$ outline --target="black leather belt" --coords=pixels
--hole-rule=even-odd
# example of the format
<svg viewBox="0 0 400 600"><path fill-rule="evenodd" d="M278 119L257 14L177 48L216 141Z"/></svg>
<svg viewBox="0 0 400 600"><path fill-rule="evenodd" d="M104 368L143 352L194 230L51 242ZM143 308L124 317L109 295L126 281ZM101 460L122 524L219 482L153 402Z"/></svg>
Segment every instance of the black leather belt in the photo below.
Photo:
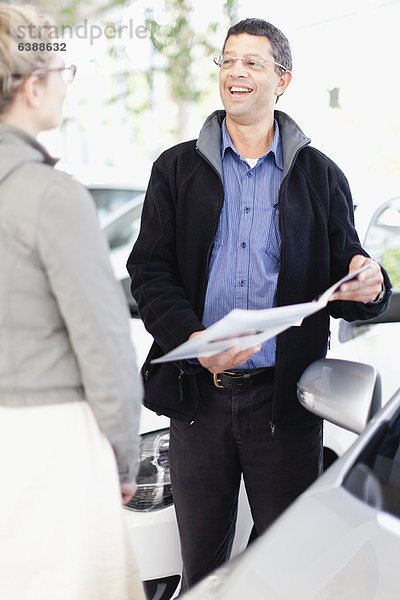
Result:
<svg viewBox="0 0 400 600"><path fill-rule="evenodd" d="M260 368L246 371L236 371L234 372L226 371L212 375L208 372L208 376L212 378L212 381L215 387L222 389L236 389L245 388L254 383L260 383L264 381L269 381L273 380L274 374L274 367L268 367L264 368Z"/></svg>

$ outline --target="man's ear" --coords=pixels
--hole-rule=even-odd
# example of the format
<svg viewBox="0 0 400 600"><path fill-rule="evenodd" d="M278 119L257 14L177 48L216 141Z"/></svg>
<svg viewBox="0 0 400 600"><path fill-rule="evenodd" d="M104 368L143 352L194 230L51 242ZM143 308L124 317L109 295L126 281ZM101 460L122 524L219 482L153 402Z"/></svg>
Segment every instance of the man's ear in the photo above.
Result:
<svg viewBox="0 0 400 600"><path fill-rule="evenodd" d="M285 71L279 78L278 84L276 88L275 93L277 97L281 96L285 91L289 85L291 81L292 77L292 75L290 71Z"/></svg>

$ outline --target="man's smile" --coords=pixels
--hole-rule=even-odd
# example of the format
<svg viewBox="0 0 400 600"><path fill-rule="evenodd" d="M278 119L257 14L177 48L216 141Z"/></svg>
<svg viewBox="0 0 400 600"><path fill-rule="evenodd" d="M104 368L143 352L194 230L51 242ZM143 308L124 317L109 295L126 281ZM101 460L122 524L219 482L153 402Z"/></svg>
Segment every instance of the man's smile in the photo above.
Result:
<svg viewBox="0 0 400 600"><path fill-rule="evenodd" d="M253 91L252 89L246 86L237 86L231 85L233 86L228 86L229 93L233 96L242 96L247 95Z"/></svg>

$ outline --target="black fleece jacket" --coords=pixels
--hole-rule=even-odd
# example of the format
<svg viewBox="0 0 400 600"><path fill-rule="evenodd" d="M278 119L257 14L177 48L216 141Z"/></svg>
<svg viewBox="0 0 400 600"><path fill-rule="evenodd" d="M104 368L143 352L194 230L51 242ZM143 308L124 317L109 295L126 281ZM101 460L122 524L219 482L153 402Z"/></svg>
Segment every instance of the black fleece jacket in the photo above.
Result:
<svg viewBox="0 0 400 600"><path fill-rule="evenodd" d="M155 340L142 370L145 386L145 405L158 413L189 422L195 418L199 403L194 374L200 368L185 361L153 365L149 362L186 341L190 334L204 328L201 322L208 276L208 264L224 198L220 152L221 126L225 111L216 111L206 121L198 139L180 144L164 152L154 164L144 204L140 234L127 263L128 270L132 278L132 293L138 304L139 313L146 327ZM310 141L286 113L275 111L283 144L284 176L279 195L279 215L281 239L281 266L277 291L277 306L310 301L347 273L351 258L357 254L368 256L361 246L354 227L352 198L346 178L333 161L309 145ZM388 307L390 292L390 282L385 272L386 295L378 305L338 301L329 303L327 308L307 318L300 327L293 327L277 337L273 419L277 423L313 422L317 418L301 407L296 396L296 384L304 369L312 362L326 355L330 314L350 321L375 317Z"/></svg>

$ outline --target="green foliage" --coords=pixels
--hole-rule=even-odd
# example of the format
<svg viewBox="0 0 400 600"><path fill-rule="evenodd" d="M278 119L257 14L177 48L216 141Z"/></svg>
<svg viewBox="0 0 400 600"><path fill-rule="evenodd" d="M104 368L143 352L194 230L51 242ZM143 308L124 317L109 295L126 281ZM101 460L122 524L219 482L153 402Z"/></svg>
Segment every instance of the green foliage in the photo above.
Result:
<svg viewBox="0 0 400 600"><path fill-rule="evenodd" d="M210 87L204 84L199 76L199 71L202 60L218 54L220 49L215 47L213 42L220 26L226 29L226 24L211 20L205 31L198 31L193 23L192 8L195 0L170 0L165 6L170 20L166 25L160 25L153 19L151 8L146 11L145 24L148 30L153 50L153 62L146 73L133 73L125 64L117 40L109 40L108 54L120 66L114 75L107 104L112 104L123 100L127 110L133 117L139 117L147 111L153 109L153 85L155 73L161 73L166 78L171 102L177 106L176 123L169 123L170 130L176 139L180 139L185 118L185 109L192 103L200 103L207 97ZM84 18L95 18L105 22L108 14L118 7L129 5L132 0L31 0L34 4L39 5L57 15L60 25L76 25ZM229 26L237 20L237 0L221 0L222 8ZM214 84L217 80L217 70L207 78Z"/></svg>
<svg viewBox="0 0 400 600"><path fill-rule="evenodd" d="M381 264L387 271L391 280L393 287L400 290L400 245L399 247L391 248L386 249L382 254L381 259Z"/></svg>
<svg viewBox="0 0 400 600"><path fill-rule="evenodd" d="M150 39L153 46L155 55L162 59L162 66L152 68L163 71L168 80L171 99L181 105L201 101L208 92L203 88L199 87L199 78L195 75L196 65L200 62L201 58L208 57L218 54L219 50L212 42L219 27L217 22L211 21L204 32L196 31L191 22L191 4L186 0L169 0L168 9L171 19L168 25L160 26L152 17L151 13L147 14L146 25L150 33ZM226 0L222 5L223 10L226 15L230 25L237 20L237 0ZM216 75L212 75L212 80L216 82ZM178 138L179 125L177 125L176 131Z"/></svg>
<svg viewBox="0 0 400 600"><path fill-rule="evenodd" d="M215 52L215 48L209 41L212 34L216 31L218 24L212 22L204 33L196 32L191 25L190 20L192 9L186 0L170 0L169 9L171 20L168 25L160 26L152 17L149 12L146 19L146 26L150 33L150 39L156 55L161 59L161 65L152 69L163 71L168 79L171 96L172 100L178 100L182 102L198 102L202 96L202 92L197 86L193 71L194 56L207 56Z"/></svg>
<svg viewBox="0 0 400 600"><path fill-rule="evenodd" d="M230 26L237 22L238 16L237 14L238 4L237 0L226 0L224 3L223 7L224 11L228 18Z"/></svg>
<svg viewBox="0 0 400 600"><path fill-rule="evenodd" d="M59 25L72 25L77 24L80 19L83 12L87 18L94 17L99 17L108 13L118 7L122 7L129 4L131 0L105 0L101 2L94 0L31 0L32 4L42 8L58 18Z"/></svg>

